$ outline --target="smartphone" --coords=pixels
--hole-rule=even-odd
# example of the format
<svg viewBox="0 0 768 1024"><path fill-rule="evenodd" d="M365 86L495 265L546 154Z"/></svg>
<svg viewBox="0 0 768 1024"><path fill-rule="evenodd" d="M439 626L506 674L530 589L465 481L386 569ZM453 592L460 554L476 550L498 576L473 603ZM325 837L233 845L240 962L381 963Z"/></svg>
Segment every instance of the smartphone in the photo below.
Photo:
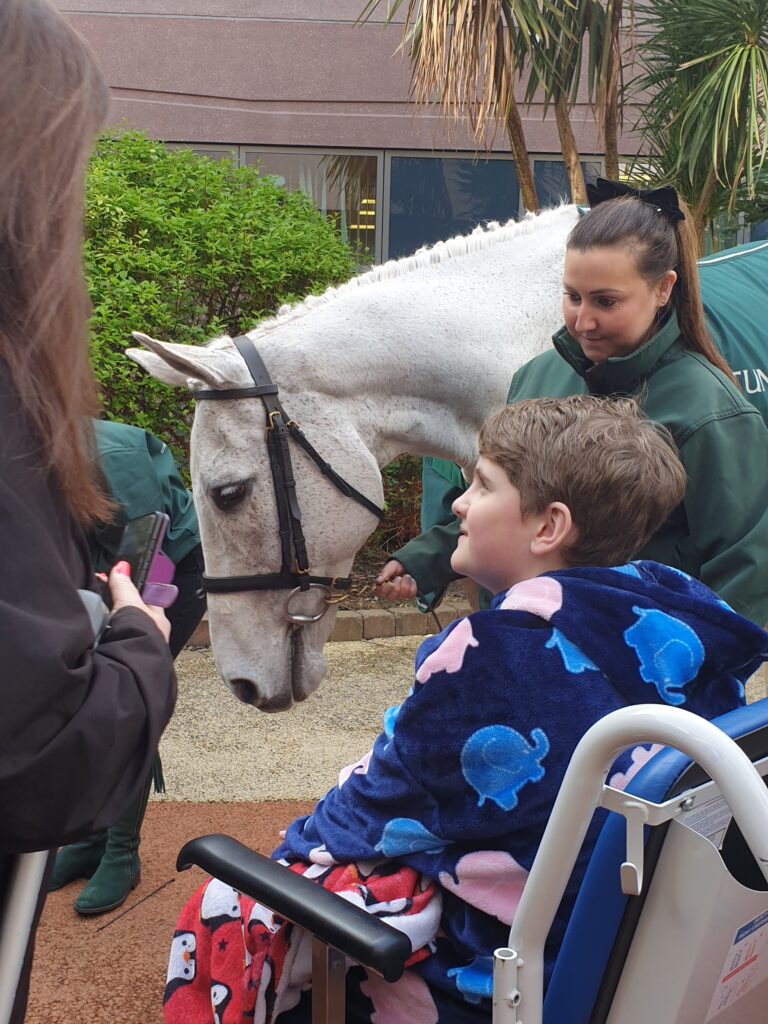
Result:
<svg viewBox="0 0 768 1024"><path fill-rule="evenodd" d="M130 520L126 524L116 556L116 562L127 561L131 568L130 578L140 593L151 575L155 561L163 558L161 547L169 522L168 514L159 512L155 512Z"/></svg>

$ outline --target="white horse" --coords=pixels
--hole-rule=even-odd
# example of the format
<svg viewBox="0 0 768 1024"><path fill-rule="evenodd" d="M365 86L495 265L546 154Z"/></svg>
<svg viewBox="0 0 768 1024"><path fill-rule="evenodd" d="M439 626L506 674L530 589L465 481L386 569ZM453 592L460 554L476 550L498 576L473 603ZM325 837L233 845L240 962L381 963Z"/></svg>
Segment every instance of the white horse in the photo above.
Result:
<svg viewBox="0 0 768 1024"><path fill-rule="evenodd" d="M548 347L561 319L562 270L566 238L578 215L575 206L565 206L516 223L490 226L379 267L323 294L281 311L249 334L280 391L281 403L315 447L344 479L378 505L383 500L380 468L405 452L449 458L471 472L475 461L477 432L486 415L503 405L514 370ZM191 440L191 469L207 572L212 577L276 572L280 566L277 511L265 440L265 412L258 397L226 401L204 401L197 406ZM268 711L282 710L307 697L319 684L327 668L321 651L332 630L335 608L317 622L297 627L286 617L286 590L208 595L211 638L217 669L239 699ZM355 555L377 524L374 514L338 492L299 448L290 442L297 490L312 573L332 577L347 577ZM131 348L127 354L168 385L222 390L254 384L244 363L228 336L199 347L160 342L138 334L134 335L149 351Z"/></svg>

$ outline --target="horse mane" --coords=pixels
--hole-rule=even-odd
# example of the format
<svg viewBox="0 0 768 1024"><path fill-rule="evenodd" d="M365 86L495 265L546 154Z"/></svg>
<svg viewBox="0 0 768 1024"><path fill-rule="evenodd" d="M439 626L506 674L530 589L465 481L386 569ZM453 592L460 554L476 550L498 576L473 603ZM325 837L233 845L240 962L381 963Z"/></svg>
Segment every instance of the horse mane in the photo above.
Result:
<svg viewBox="0 0 768 1024"><path fill-rule="evenodd" d="M296 304L282 306L275 315L258 324L247 334L255 339L305 315L313 309L338 299L358 288L401 277L436 264L442 263L535 233L573 214L574 207L567 203L537 214L529 213L520 221L494 222L476 227L470 234L456 236L419 249L414 254L384 263L337 286L332 286L320 295L310 295Z"/></svg>

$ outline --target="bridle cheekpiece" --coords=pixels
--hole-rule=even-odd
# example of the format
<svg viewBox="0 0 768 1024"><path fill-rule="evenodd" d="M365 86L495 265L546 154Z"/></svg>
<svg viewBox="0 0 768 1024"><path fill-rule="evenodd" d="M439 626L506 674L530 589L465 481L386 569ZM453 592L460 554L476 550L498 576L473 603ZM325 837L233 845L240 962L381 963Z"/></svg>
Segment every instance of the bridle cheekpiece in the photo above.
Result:
<svg viewBox="0 0 768 1024"><path fill-rule="evenodd" d="M259 353L249 338L243 335L232 340L253 378L254 386L237 388L201 390L194 392L195 401L261 398L266 414L265 434L276 501L281 551L281 567L279 572L241 576L203 577L203 589L209 593L232 593L249 591L287 589L291 591L286 602L286 614L289 621L299 625L319 621L331 605L339 603L351 586L351 578L316 576L312 574L307 553L291 458L289 438L298 444L338 490L381 520L385 512L344 480L320 455L308 440L296 422L287 416L278 398L278 386L273 382ZM315 615L290 610L298 595L313 590L323 592L324 607Z"/></svg>

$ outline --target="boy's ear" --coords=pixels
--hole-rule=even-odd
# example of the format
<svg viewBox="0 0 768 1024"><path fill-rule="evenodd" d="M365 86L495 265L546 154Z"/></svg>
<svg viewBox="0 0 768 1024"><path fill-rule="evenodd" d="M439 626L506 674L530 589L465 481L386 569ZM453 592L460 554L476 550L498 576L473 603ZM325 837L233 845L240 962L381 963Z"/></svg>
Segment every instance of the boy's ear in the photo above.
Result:
<svg viewBox="0 0 768 1024"><path fill-rule="evenodd" d="M540 526L531 543L532 554L543 556L560 554L572 543L575 528L570 510L563 502L551 502L540 516Z"/></svg>

